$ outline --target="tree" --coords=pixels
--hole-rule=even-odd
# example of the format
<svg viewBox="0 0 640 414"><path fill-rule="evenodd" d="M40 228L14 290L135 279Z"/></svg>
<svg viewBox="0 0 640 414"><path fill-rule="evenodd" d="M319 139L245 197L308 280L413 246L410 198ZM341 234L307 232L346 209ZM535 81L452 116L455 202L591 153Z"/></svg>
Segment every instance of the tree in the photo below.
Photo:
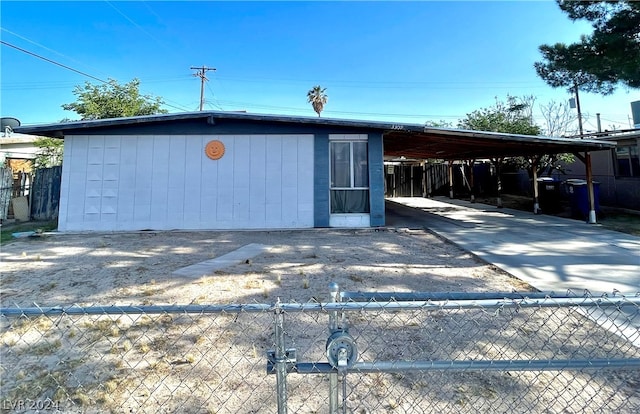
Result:
<svg viewBox="0 0 640 414"><path fill-rule="evenodd" d="M436 121L430 120L425 122L424 126L426 127L439 128L448 128L450 129L454 127L452 122L443 120Z"/></svg>
<svg viewBox="0 0 640 414"><path fill-rule="evenodd" d="M567 101L559 101L552 100L545 105L541 104L539 107L542 117L544 118L545 124L542 129L545 136L555 137L570 136L578 134L578 129L576 125L578 118L577 112L571 108ZM584 112L582 115L584 120L585 115Z"/></svg>
<svg viewBox="0 0 640 414"><path fill-rule="evenodd" d="M568 45L561 43L553 45L542 45L538 47L544 59L534 64L537 74L552 87L578 88L583 91L599 93L605 95L612 93L619 83L631 88L640 88L640 24L640 2L627 0L621 1L569 1L557 0L562 11L566 12L571 20L584 19L592 23L594 30L591 35L582 35L579 42Z"/></svg>
<svg viewBox="0 0 640 414"><path fill-rule="evenodd" d="M73 93L77 98L76 102L62 105L63 109L73 111L80 115L82 120L90 120L166 113L169 112L160 106L165 102L160 98L140 94L139 89L140 81L135 79L121 86L115 79L109 79L108 83L96 85L86 82L83 86L79 85L74 88Z"/></svg>
<svg viewBox="0 0 640 414"><path fill-rule="evenodd" d="M539 135L544 134L552 136L561 131L565 132L569 130L573 122L577 117L573 116L568 105L554 102L539 106L547 123L547 130L535 124L532 114L535 102L535 96L527 96L519 97L507 96L506 102L497 99L494 106L477 110L469 114L457 124L459 128L464 129L526 135ZM567 163L573 161L573 154L553 154L547 155L541 154L537 157L513 157L503 161L507 164L516 169L526 169L532 176L532 169L535 164L537 175L548 174L555 170L562 171L563 165L560 161Z"/></svg>
<svg viewBox="0 0 640 414"><path fill-rule="evenodd" d="M533 122L532 114L532 110L535 99L533 96L525 96L520 98L511 96L507 96L506 102L496 99L496 103L494 106L474 111L458 122L458 128L462 129L526 135L540 135L542 131L540 127Z"/></svg>
<svg viewBox="0 0 640 414"><path fill-rule="evenodd" d="M62 164L63 148L63 140L61 139L45 137L38 137L34 142L34 146L39 148L34 161L34 165L36 169L41 168L47 168L60 165Z"/></svg>
<svg viewBox="0 0 640 414"><path fill-rule="evenodd" d="M312 89L308 91L307 96L308 102L311 103L314 110L318 115L320 117L321 112L323 111L324 107L328 101L328 96L325 94L326 88L322 88L318 85L312 88Z"/></svg>

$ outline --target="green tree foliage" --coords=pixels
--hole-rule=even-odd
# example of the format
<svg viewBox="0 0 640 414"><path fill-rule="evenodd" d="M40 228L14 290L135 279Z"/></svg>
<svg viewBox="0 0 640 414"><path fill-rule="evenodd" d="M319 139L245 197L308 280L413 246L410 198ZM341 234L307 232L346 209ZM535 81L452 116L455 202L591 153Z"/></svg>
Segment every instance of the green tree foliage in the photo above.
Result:
<svg viewBox="0 0 640 414"><path fill-rule="evenodd" d="M454 128L453 122L442 120L436 121L430 120L425 122L424 126L426 127L451 129Z"/></svg>
<svg viewBox="0 0 640 414"><path fill-rule="evenodd" d="M640 88L640 1L568 1L558 0L558 4L571 20L584 19L592 23L594 31L589 35L582 35L579 42L567 45L562 43L539 46L543 60L534 64L537 74L552 87L572 88L576 85L582 90L606 95L612 93L619 83L631 88Z"/></svg>
<svg viewBox="0 0 640 414"><path fill-rule="evenodd" d="M166 109L161 109L163 102L162 98L142 95L139 90L140 81L135 79L121 86L115 79L109 79L108 83L95 85L87 81L83 86L79 85L74 88L73 93L77 98L76 102L61 105L63 109L73 111L80 115L82 120L89 120L168 113Z"/></svg>
<svg viewBox="0 0 640 414"><path fill-rule="evenodd" d="M506 101L502 101L496 98L496 102L494 106L480 109L468 114L458 122L458 128L462 129L526 135L540 135L542 131L540 127L533 122L532 115L532 109L535 98L531 96L519 97L507 96Z"/></svg>
<svg viewBox="0 0 640 414"><path fill-rule="evenodd" d="M463 129L494 132L524 135L540 135L546 132L556 133L563 128L567 129L573 120L566 106L552 102L546 106L541 106L542 113L550 126L549 120L553 121L554 131L544 130L533 121L532 113L535 101L535 96L527 96L519 97L507 96L506 101L502 101L496 98L496 102L494 106L477 110L469 114L463 119L458 122L458 128ZM525 169L532 175L532 165L536 165L537 175L550 174L555 170L563 171L563 163L572 162L574 158L572 154L541 154L537 157L513 157L504 161L505 165L518 169ZM560 122L559 118L565 122Z"/></svg>
<svg viewBox="0 0 640 414"><path fill-rule="evenodd" d="M38 151L34 163L35 169L42 168L47 168L60 165L62 164L63 150L63 140L54 138L44 137L38 137L34 142L34 146L38 147Z"/></svg>
<svg viewBox="0 0 640 414"><path fill-rule="evenodd" d="M311 103L314 110L318 115L320 117L321 112L323 111L324 107L328 101L328 97L325 92L327 88L323 88L318 85L312 88L312 89L308 91L307 96L308 102Z"/></svg>

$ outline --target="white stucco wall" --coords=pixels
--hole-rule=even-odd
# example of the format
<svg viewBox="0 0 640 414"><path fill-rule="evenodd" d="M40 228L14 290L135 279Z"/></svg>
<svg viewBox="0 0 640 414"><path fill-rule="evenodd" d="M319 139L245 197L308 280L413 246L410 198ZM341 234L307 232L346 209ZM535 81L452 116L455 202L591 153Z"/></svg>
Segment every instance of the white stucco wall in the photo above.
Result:
<svg viewBox="0 0 640 414"><path fill-rule="evenodd" d="M96 230L105 231L155 229L249 229L272 228L312 228L314 222L313 199L313 183L314 147L313 135L242 135L188 136L66 136L65 141L59 220L59 231ZM204 153L205 145L212 140L219 140L225 144L225 154L220 160L211 160Z"/></svg>

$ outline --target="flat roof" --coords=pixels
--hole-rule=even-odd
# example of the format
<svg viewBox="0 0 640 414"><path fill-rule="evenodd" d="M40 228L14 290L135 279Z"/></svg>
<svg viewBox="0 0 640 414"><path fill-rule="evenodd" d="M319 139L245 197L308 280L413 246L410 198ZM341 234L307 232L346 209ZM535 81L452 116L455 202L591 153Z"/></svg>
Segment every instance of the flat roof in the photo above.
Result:
<svg viewBox="0 0 640 414"><path fill-rule="evenodd" d="M16 127L15 132L61 138L67 135L90 133L96 134L117 127L156 124L164 124L185 121L200 121L215 127L217 121L225 120L258 123L280 124L289 126L335 128L366 132L380 132L383 136L385 157L394 158L403 157L421 159L471 159L494 158L605 150L615 148L617 143L607 140L548 137L429 127L423 125L374 121L314 117L256 114L240 112L212 111L191 112L81 121Z"/></svg>

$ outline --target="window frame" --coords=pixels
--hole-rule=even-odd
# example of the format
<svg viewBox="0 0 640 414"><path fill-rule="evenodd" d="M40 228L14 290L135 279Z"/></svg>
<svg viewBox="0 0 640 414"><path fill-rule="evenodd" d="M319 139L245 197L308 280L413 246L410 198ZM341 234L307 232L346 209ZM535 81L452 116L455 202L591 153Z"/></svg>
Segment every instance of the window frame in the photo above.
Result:
<svg viewBox="0 0 640 414"><path fill-rule="evenodd" d="M368 216L370 213L370 182L369 159L369 144L367 135L354 135L330 135L329 140L329 199L330 215L347 215L360 216L364 215ZM366 206L363 211L353 212L336 212L333 208L333 203L334 191L337 192L351 191L366 192ZM349 155L349 186L334 186L334 144L349 143ZM366 163L366 186L356 186L356 171L357 171L354 148L359 142L365 144L364 162Z"/></svg>
<svg viewBox="0 0 640 414"><path fill-rule="evenodd" d="M330 154L330 168L329 175L330 183L329 190L370 190L370 185L368 154L369 149L368 146L368 141L365 139L332 139L330 142L329 156ZM350 185L349 187L335 186L333 185L334 181L333 176L333 165L332 163L333 159L332 144L336 143L349 143L349 177ZM367 177L367 186L355 186L355 175L354 150L353 152L354 143L366 143L366 155Z"/></svg>

